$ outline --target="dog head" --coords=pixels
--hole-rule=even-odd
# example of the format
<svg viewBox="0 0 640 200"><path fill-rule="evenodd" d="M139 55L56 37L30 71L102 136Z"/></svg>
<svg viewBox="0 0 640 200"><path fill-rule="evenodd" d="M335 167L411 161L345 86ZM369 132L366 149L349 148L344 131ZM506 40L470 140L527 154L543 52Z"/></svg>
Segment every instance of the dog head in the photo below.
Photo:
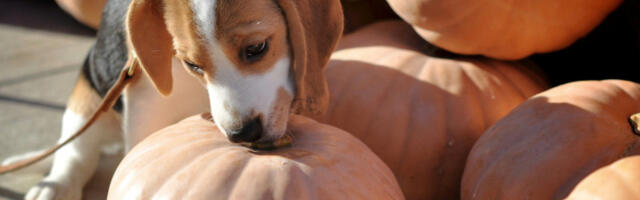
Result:
<svg viewBox="0 0 640 200"><path fill-rule="evenodd" d="M126 21L126 26L129 44L140 64L159 92L167 96L172 90L171 60L174 56L183 61L184 66L191 74L202 82L209 92L211 113L215 122L231 141L238 142L270 141L281 137L284 133L290 112L307 115L318 115L328 106L328 90L323 74L323 70L342 32L343 26L342 12L339 0L137 0L133 0L130 5Z"/></svg>

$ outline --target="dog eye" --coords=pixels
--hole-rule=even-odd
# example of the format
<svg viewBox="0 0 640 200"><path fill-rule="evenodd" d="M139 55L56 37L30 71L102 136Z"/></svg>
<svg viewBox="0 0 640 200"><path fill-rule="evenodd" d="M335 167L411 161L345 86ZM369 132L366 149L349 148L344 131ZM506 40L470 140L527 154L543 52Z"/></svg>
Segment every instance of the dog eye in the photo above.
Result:
<svg viewBox="0 0 640 200"><path fill-rule="evenodd" d="M199 66L190 62L185 60L184 62L190 70L194 72L195 73L202 75L204 73L203 69Z"/></svg>
<svg viewBox="0 0 640 200"><path fill-rule="evenodd" d="M244 48L241 53L241 58L246 61L249 62L254 62L262 58L268 50L269 48L269 44L268 40L266 40L258 44L250 45Z"/></svg>

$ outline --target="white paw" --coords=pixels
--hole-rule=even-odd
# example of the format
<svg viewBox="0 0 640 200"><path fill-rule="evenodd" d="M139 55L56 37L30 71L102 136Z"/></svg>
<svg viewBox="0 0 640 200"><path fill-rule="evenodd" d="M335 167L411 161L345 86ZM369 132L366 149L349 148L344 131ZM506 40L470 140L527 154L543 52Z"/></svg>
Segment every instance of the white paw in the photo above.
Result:
<svg viewBox="0 0 640 200"><path fill-rule="evenodd" d="M77 187L67 184L51 181L43 181L38 184L30 189L25 196L25 200L80 200L82 195L82 187Z"/></svg>

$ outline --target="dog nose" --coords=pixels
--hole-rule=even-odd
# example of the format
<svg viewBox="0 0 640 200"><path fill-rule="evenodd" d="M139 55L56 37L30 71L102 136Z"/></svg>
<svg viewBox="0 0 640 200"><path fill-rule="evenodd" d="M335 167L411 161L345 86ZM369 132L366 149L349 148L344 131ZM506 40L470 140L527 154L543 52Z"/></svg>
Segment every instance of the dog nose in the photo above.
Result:
<svg viewBox="0 0 640 200"><path fill-rule="evenodd" d="M261 137L262 133L262 124L260 118L256 117L254 119L244 123L242 127L237 131L231 131L231 132L228 136L230 141L235 143L242 142L253 142L257 140Z"/></svg>

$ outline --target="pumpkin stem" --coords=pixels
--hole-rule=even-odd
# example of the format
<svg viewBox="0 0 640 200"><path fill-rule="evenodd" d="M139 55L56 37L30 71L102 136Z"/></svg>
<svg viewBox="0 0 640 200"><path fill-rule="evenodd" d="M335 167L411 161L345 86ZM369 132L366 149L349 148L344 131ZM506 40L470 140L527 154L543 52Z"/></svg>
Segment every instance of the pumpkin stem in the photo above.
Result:
<svg viewBox="0 0 640 200"><path fill-rule="evenodd" d="M631 115L629 118L629 123L631 124L633 132L637 135L640 136L640 113L638 113Z"/></svg>
<svg viewBox="0 0 640 200"><path fill-rule="evenodd" d="M281 148L291 146L292 140L292 136L288 134L285 134L284 136L279 139L275 141L269 142L249 143L240 143L240 145L256 150L274 150L278 148Z"/></svg>

